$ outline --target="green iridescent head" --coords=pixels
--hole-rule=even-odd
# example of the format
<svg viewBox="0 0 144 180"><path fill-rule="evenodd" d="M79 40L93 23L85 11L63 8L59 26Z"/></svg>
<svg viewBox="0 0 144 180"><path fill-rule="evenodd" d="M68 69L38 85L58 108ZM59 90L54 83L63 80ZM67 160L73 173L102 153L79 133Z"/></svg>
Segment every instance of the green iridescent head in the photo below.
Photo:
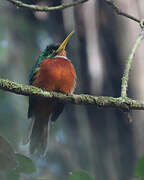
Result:
<svg viewBox="0 0 144 180"><path fill-rule="evenodd" d="M64 51L68 42L72 35L73 35L74 31L72 31L66 38L62 43L61 45L51 45L47 46L44 50L40 55L35 64L32 68L32 69L29 75L29 84L32 84L34 80L34 76L36 72L36 70L40 65L40 63L44 60L48 58L52 58L59 54L60 52Z"/></svg>
<svg viewBox="0 0 144 180"><path fill-rule="evenodd" d="M63 44L55 46L53 45L47 46L45 50L42 52L42 56L44 56L46 58L51 58L55 56L61 52L61 51L65 50L66 46L67 46L68 42L72 35L73 35L74 31L72 31L66 38L62 43Z"/></svg>

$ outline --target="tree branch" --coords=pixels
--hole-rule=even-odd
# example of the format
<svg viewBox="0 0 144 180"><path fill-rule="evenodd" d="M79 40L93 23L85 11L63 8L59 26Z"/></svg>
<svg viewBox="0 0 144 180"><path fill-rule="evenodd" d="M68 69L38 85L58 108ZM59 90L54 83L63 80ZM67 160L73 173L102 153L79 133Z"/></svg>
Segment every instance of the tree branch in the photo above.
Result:
<svg viewBox="0 0 144 180"><path fill-rule="evenodd" d="M18 7L28 8L29 9L37 11L51 11L63 9L79 5L80 4L87 2L89 0L83 0L75 1L71 3L68 3L57 6L52 7L46 6L43 7L38 5L32 5L24 3L18 0L6 0L12 3Z"/></svg>
<svg viewBox="0 0 144 180"><path fill-rule="evenodd" d="M105 0L107 4L111 6L113 8L111 9L115 9L114 10L117 14L125 17L135 21L135 22L140 23L140 20L133 16L126 13L121 10L120 9L114 2L114 0Z"/></svg>
<svg viewBox="0 0 144 180"><path fill-rule="evenodd" d="M127 97L127 92L128 84L129 74L131 67L133 58L134 58L136 51L136 50L140 44L142 40L144 37L144 22L143 20L141 21L135 17L124 12L118 7L114 1L115 0L105 0L107 4L111 6L112 8L117 14L125 17L135 21L135 22L139 23L139 24L142 29L142 31L136 41L128 58L126 62L126 63L123 76L122 79L121 92L121 96L122 98ZM129 113L129 110L128 110L123 114L125 114L129 122L133 121L132 120Z"/></svg>
<svg viewBox="0 0 144 180"><path fill-rule="evenodd" d="M130 68L131 70L132 61L136 53L136 51L137 49L144 37L144 28L138 37L134 45L128 58L126 62L124 73L122 79L121 91L121 95L122 97L127 96L127 91L128 83Z"/></svg>
<svg viewBox="0 0 144 180"><path fill-rule="evenodd" d="M0 79L0 89L2 89L6 91L12 92L16 94L28 96L36 96L41 97L60 102L67 104L71 104L84 105L84 104L89 105L95 105L98 107L108 107L119 108L125 111L132 110L144 110L144 102L137 101L126 97L124 98L120 97L118 98L103 96L98 96L100 97L82 94L78 95L74 94L70 94L68 95L60 93L44 91L42 89L32 86L28 85L24 85L13 82L8 80Z"/></svg>
<svg viewBox="0 0 144 180"><path fill-rule="evenodd" d="M118 14L133 20L139 23L142 28L142 31L137 39L129 56L127 60L124 72L122 79L121 92L121 97L115 98L114 97L98 96L100 97L82 94L78 95L74 94L70 94L68 95L60 93L44 91L42 89L32 86L19 84L14 82L2 79L0 79L0 89L22 95L29 96L36 96L46 98L50 100L53 100L61 102L66 104L68 103L81 105L84 104L91 105L95 105L98 107L108 107L119 108L123 110L126 114L129 120L129 111L132 110L144 110L144 102L142 102L128 98L127 95L127 91L129 74L131 67L132 61L136 52L136 50L144 37L144 32L143 28L144 26L144 22L136 18L135 17L123 12L114 4L113 0L105 0L107 4L109 4L115 11ZM18 0L6 0L14 4L19 7L27 8L32 10L41 11L46 11L57 10L79 5L89 0L82 0L76 1L72 3L59 5L59 6L52 7L48 7L48 6L43 7L36 5L30 5L22 2Z"/></svg>

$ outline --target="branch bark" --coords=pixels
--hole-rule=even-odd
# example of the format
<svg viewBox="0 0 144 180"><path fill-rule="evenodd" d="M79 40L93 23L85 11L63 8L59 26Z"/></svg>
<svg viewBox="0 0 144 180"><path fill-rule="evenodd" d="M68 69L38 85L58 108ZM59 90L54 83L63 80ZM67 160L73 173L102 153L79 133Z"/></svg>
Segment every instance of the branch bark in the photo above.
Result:
<svg viewBox="0 0 144 180"><path fill-rule="evenodd" d="M53 7L45 6L44 7L37 5L32 5L24 3L18 0L6 0L8 1L17 6L17 7L21 7L29 9L36 11L51 11L63 9L79 5L88 1L89 0L83 0L75 1L71 3L68 3Z"/></svg>
<svg viewBox="0 0 144 180"><path fill-rule="evenodd" d="M12 92L16 94L28 96L35 96L45 98L49 99L47 100L52 100L60 102L67 104L88 105L94 105L97 107L108 107L119 108L125 111L134 110L144 110L144 102L137 101L129 98L127 97L121 98L123 97L113 98L115 97L99 96L100 97L83 94L78 95L76 94L68 94L70 95L60 93L44 91L41 89L33 86L27 85L18 84L18 83L3 79L0 79L0 89L7 91Z"/></svg>
<svg viewBox="0 0 144 180"><path fill-rule="evenodd" d="M124 73L122 79L121 93L121 97L115 98L114 97L98 96L100 97L83 94L78 95L76 94L70 94L68 95L60 93L44 91L42 89L32 86L19 84L14 82L3 79L0 79L0 89L22 95L29 96L36 96L44 98L46 98L49 100L53 100L61 102L66 104L68 103L81 105L84 104L95 105L98 107L108 107L119 108L121 109L129 115L129 111L132 110L144 110L144 102L137 101L127 97L127 90L128 84L129 74L134 56L138 47L140 43L144 37L144 21L141 21L135 17L121 11L117 5L115 4L113 0L105 0L107 4L109 4L114 10L117 14L133 20L139 23L142 29L142 31L137 39L129 56L126 62ZM86 2L89 0L84 0L74 1L73 3L65 4L60 5L55 7L49 7L47 6L43 7L36 5L30 5L22 2L18 0L6 0L14 4L19 7L27 8L32 10L41 11L47 11L63 9L81 4Z"/></svg>
<svg viewBox="0 0 144 180"><path fill-rule="evenodd" d="M122 97L127 96L127 92L128 82L130 70L132 65L132 61L136 53L136 51L137 49L144 37L144 30L142 30L142 31L138 37L134 45L128 58L126 62L124 73L122 79L121 91L121 95Z"/></svg>
<svg viewBox="0 0 144 180"><path fill-rule="evenodd" d="M114 1L115 0L105 0L107 4L111 6L112 8L117 14L125 17L135 21L135 22L140 23L140 20L137 18L131 15L124 12L118 7Z"/></svg>

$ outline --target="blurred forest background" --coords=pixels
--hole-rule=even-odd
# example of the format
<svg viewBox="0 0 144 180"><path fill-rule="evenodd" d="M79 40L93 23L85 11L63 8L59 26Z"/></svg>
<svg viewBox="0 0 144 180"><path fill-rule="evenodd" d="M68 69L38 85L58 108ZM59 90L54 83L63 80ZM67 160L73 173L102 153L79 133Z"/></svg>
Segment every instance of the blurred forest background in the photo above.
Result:
<svg viewBox="0 0 144 180"><path fill-rule="evenodd" d="M106 4L104 0L91 0L79 6L63 10L47 12L33 12L27 9L18 8L4 0L0 0L0 77L24 84L28 84L28 76L32 66L43 49L48 45L52 43L61 43L68 34L75 29L75 33L71 39L67 47L68 55L76 69L78 79L75 93L86 93L98 96L103 95L116 97L120 96L121 79L124 68L125 62L136 39L140 31L139 25L135 22L115 14L111 8ZM69 104L53 126L51 132L51 139L46 159L42 160L35 160L38 168L37 174L33 174L53 180L67 180L70 171L78 169L83 169L87 171L98 180L128 180L133 179L137 161L144 151L144 111L132 112L133 123L129 124L123 113L119 110L104 108L106 109L97 108L94 106L78 106ZM16 151L28 155L28 146L23 146L22 142L30 122L27 118L28 98L11 93L0 91L0 135L9 140ZM144 56L143 49L144 43L142 43L138 50L135 58L130 76L129 87L129 96L140 100L144 100ZM144 17L144 0L117 0L116 2L123 11L133 15L141 19ZM23 0L23 2L35 4L54 6L64 3L71 2L68 0ZM28 179L27 175L24 179Z"/></svg>

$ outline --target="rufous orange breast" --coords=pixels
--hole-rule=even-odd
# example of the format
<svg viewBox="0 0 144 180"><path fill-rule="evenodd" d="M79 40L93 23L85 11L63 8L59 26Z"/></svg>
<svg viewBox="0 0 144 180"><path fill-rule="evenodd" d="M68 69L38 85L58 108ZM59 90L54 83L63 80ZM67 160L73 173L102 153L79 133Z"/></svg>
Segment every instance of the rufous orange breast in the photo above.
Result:
<svg viewBox="0 0 144 180"><path fill-rule="evenodd" d="M35 76L35 80L33 83L33 85L39 87L48 91L53 91L65 93L72 93L75 87L75 83L76 75L75 70L72 64L67 58L60 57L56 57L51 59L50 58L46 59L45 60L41 62L40 67L36 70L37 72Z"/></svg>

